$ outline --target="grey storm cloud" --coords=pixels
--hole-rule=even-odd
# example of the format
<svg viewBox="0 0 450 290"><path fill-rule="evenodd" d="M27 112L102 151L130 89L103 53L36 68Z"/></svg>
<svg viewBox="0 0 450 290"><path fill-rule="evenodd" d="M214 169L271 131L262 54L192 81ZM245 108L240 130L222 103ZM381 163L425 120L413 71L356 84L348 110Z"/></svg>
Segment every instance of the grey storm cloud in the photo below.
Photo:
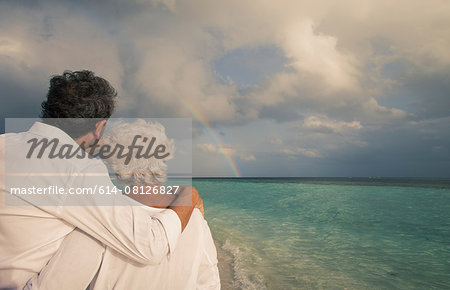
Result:
<svg viewBox="0 0 450 290"><path fill-rule="evenodd" d="M304 172L295 166L295 161L303 160L302 168L314 168L315 174L362 173L358 164L378 164L373 171L392 175L440 173L448 164L448 132L450 105L450 51L450 4L439 1L341 1L338 6L332 1L210 1L204 0L66 1L0 1L0 95L2 102L0 113L2 117L32 117L37 116L48 85L49 76L62 73L66 69L89 69L106 78L118 89L120 97L118 116L163 117L193 117L195 138L206 144L201 122L195 120L199 116L220 130L223 143L240 158L242 166L250 175L257 174L262 162L268 165L277 156L293 163L278 173L294 175ZM257 155L245 134L237 141L237 129L245 131L247 127L259 132L262 141L280 138L285 148L270 147L272 151ZM206 160L215 165L204 170L220 175L229 173L217 159ZM277 123L272 130L264 130L268 119ZM426 159L427 169L410 169L424 163ZM394 164L398 170L384 171ZM282 131L290 132L280 137ZM253 158L246 158L241 151Z"/></svg>

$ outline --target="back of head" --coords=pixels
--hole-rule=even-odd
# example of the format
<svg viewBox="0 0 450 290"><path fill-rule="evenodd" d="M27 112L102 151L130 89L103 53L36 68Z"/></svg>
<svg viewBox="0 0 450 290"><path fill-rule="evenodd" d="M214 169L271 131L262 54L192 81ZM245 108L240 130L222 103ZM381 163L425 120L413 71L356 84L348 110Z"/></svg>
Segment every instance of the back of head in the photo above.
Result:
<svg viewBox="0 0 450 290"><path fill-rule="evenodd" d="M110 133L106 134L102 140L102 146L109 146L110 149L122 144L125 148L129 148L136 136L140 137L136 144L145 148L151 143L151 139L154 138L154 144L164 146L165 150L168 154L165 158L159 159L157 158L139 157L135 153L128 164L117 154L113 154L104 160L115 173L119 180L126 185L147 185L156 186L164 184L167 180L167 171L168 167L166 162L174 157L175 147L174 140L167 137L164 126L157 122L152 122L141 119L138 119L131 123L121 123L113 126Z"/></svg>
<svg viewBox="0 0 450 290"><path fill-rule="evenodd" d="M60 128L65 131L73 138L77 138L87 133L93 129L98 121L110 118L115 108L115 101L117 94L114 88L103 78L95 76L93 72L86 70L81 71L66 71L61 75L56 75L51 78L47 98L41 105L42 109L41 117L44 122Z"/></svg>

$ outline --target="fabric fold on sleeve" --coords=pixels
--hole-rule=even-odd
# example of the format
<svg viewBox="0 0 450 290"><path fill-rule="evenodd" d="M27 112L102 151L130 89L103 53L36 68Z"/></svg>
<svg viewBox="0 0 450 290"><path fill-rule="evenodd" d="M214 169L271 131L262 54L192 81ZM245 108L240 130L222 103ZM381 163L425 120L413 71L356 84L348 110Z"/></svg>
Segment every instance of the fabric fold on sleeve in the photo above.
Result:
<svg viewBox="0 0 450 290"><path fill-rule="evenodd" d="M177 214L173 210L169 209L165 209L157 213L153 213L152 218L158 219L162 224L165 231L169 246L169 255L171 255L175 249L181 234L181 222Z"/></svg>

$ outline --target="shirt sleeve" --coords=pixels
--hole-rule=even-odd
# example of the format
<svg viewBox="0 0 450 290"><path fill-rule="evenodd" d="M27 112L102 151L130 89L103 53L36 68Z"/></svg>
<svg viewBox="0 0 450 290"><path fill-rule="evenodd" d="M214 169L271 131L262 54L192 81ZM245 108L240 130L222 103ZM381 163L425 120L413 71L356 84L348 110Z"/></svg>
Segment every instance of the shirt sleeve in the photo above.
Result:
<svg viewBox="0 0 450 290"><path fill-rule="evenodd" d="M176 213L172 210L147 207L123 195L119 192L111 193L114 186L106 172L104 165L100 161L99 168L90 168L88 174L75 174L71 183L71 188L88 188L92 190L96 189L95 194L79 195L66 195L57 206L42 207L42 209L49 212L57 217L87 233L107 246L112 248L130 259L142 264L159 264L163 257L174 251L181 232L181 223ZM99 194L102 186L103 194ZM104 194L108 191L112 194Z"/></svg>
<svg viewBox="0 0 450 290"><path fill-rule="evenodd" d="M203 236L203 248L201 260L199 267L196 289L202 289L214 290L221 289L219 272L218 267L217 252L209 227L207 222L202 216Z"/></svg>

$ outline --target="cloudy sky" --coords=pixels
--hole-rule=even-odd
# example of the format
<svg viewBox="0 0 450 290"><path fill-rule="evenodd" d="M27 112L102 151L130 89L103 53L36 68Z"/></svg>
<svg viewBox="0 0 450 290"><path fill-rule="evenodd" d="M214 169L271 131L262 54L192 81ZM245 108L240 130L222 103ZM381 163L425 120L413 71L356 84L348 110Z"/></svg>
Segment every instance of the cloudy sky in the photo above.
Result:
<svg viewBox="0 0 450 290"><path fill-rule="evenodd" d="M450 177L450 2L445 0L405 0L277 1L145 0L117 1L0 1L0 117L37 117L48 86L49 76L66 70L90 69L111 82L119 90L120 100L116 117L191 117L194 125L193 154L194 174L200 176L405 176Z"/></svg>

